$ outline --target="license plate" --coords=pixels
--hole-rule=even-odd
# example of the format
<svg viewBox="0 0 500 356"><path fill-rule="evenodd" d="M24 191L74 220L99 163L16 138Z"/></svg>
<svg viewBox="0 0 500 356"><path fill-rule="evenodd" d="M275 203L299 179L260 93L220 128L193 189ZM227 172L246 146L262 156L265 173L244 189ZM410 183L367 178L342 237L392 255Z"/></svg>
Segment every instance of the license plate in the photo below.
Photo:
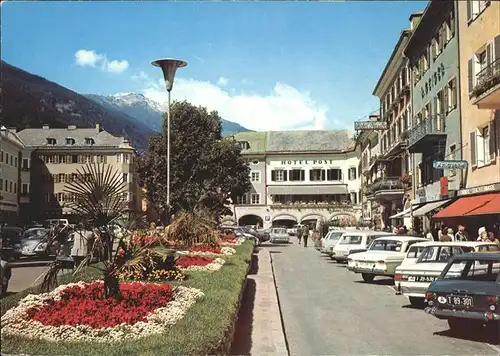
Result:
<svg viewBox="0 0 500 356"><path fill-rule="evenodd" d="M371 264L367 262L360 262L359 265L361 267L371 267Z"/></svg>
<svg viewBox="0 0 500 356"><path fill-rule="evenodd" d="M411 282L432 282L437 278L434 276L408 276L408 281Z"/></svg>
<svg viewBox="0 0 500 356"><path fill-rule="evenodd" d="M472 307L474 304L473 297L469 296L463 296L447 295L447 301L449 305L461 307Z"/></svg>

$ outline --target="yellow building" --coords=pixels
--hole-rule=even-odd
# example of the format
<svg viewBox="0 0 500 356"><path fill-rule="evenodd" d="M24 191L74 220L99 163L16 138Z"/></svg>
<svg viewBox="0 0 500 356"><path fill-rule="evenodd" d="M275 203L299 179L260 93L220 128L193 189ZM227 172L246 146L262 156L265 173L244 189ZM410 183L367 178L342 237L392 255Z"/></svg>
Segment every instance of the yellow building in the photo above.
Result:
<svg viewBox="0 0 500 356"><path fill-rule="evenodd" d="M461 67L460 72L463 158L469 162L465 188L458 193L462 196L489 191L500 190L500 63L500 2L494 1L458 1L459 50Z"/></svg>

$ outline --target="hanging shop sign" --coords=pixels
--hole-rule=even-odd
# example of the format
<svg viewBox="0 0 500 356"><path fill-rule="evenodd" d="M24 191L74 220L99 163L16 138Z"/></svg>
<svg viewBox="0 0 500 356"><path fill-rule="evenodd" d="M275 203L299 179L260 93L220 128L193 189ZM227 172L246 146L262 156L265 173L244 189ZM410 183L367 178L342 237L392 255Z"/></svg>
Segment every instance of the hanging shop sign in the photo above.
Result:
<svg viewBox="0 0 500 356"><path fill-rule="evenodd" d="M463 160L447 160L443 161L433 161L433 167L436 169L467 169L468 165L468 162Z"/></svg>
<svg viewBox="0 0 500 356"><path fill-rule="evenodd" d="M354 126L355 130L361 131L372 130L387 130L388 128L388 123L385 121L359 121L354 123Z"/></svg>
<svg viewBox="0 0 500 356"><path fill-rule="evenodd" d="M428 78L422 86L421 91L421 96L423 100L427 94L432 91L432 89L436 87L437 85L445 75L445 67L443 63L441 63L438 67L436 71Z"/></svg>
<svg viewBox="0 0 500 356"><path fill-rule="evenodd" d="M496 191L500 191L500 183L495 183L493 184L485 185L477 187L470 188L464 189L458 191L458 196L472 195L475 194L490 192Z"/></svg>

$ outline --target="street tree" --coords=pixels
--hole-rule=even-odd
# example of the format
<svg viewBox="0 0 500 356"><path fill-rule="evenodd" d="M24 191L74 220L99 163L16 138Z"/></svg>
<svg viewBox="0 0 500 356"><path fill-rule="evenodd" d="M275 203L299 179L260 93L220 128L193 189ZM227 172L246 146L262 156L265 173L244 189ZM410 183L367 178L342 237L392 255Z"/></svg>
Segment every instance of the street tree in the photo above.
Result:
<svg viewBox="0 0 500 356"><path fill-rule="evenodd" d="M164 128L162 133L151 137L149 143L148 150L141 160L139 171L141 179L146 187L149 200L161 216L168 219L169 216L183 210L191 211L198 207L204 206L217 215L232 215L232 211L227 208L227 204L248 191L250 187L249 173L250 169L247 162L241 155L241 149L232 138L222 138L222 130L221 119L216 111L209 112L203 107L197 107L185 101L181 102L176 101L171 106L171 113L170 188L170 196L171 210L168 211L166 196L167 189L166 182L167 159L166 154L166 115L164 115Z"/></svg>

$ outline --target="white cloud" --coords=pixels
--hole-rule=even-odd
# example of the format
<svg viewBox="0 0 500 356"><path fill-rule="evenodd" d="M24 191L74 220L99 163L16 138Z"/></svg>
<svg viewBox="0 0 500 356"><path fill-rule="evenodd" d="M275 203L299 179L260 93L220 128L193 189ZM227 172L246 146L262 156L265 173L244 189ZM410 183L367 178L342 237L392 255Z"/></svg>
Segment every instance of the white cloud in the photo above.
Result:
<svg viewBox="0 0 500 356"><path fill-rule="evenodd" d="M232 88L226 90L212 83L177 77L172 92L172 100L186 100L195 105L201 105L210 110L216 110L222 118L238 123L247 128L260 131L271 130L306 129L325 129L327 122L326 114L329 107L317 103L308 92L302 92L291 86L283 83L277 82L267 95L252 94L236 91ZM146 97L164 105L167 99L167 94L164 87L163 79L155 80L149 80L143 76L146 87L142 92ZM142 75L138 74L136 78Z"/></svg>
<svg viewBox="0 0 500 356"><path fill-rule="evenodd" d="M95 67L95 65L99 62L104 59L104 56L96 53L94 50L89 50L79 49L75 54L75 60L76 64L83 67L88 66Z"/></svg>
<svg viewBox="0 0 500 356"><path fill-rule="evenodd" d="M107 71L109 72L116 73L120 73L128 69L129 65L128 61L126 60L113 60L107 63Z"/></svg>
<svg viewBox="0 0 500 356"><path fill-rule="evenodd" d="M217 82L217 85L221 87L224 87L228 85L229 81L228 79L224 77L220 77Z"/></svg>
<svg viewBox="0 0 500 356"><path fill-rule="evenodd" d="M96 67L96 64L100 63L101 64L100 68L102 71L114 73L120 73L126 70L129 66L129 62L126 60L113 60L109 61L106 54L98 54L95 50L91 50L79 49L75 54L75 63L80 66L85 67L87 66L92 67Z"/></svg>

